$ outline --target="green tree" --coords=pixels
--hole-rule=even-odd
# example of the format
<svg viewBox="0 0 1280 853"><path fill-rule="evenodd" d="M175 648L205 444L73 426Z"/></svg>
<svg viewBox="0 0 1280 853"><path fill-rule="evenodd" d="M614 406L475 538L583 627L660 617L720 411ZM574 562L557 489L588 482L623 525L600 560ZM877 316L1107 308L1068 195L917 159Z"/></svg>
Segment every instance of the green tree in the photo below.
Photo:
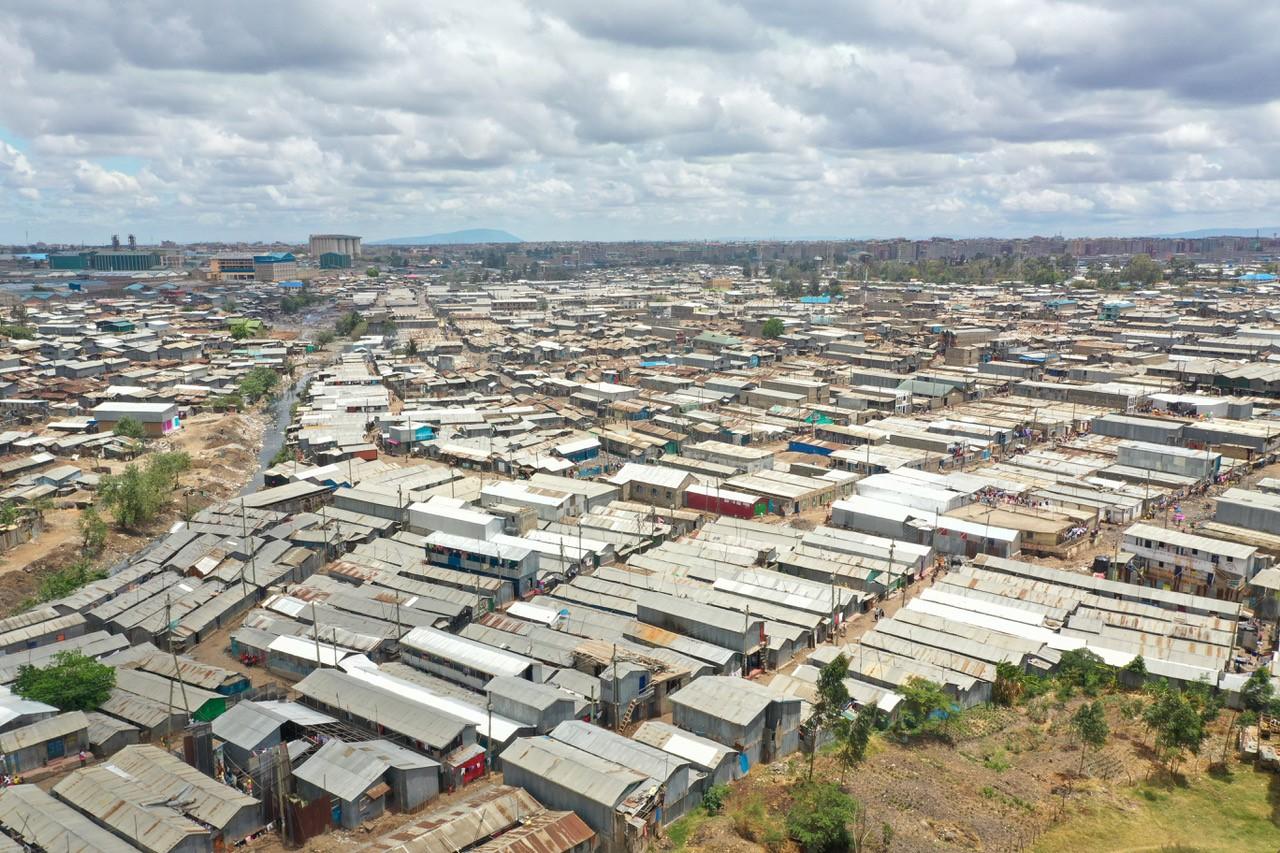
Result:
<svg viewBox="0 0 1280 853"><path fill-rule="evenodd" d="M836 853L848 850L852 842L848 826L858 815L858 803L833 783L818 783L808 782L798 789L786 817L786 825L789 836L798 843L804 853Z"/></svg>
<svg viewBox="0 0 1280 853"><path fill-rule="evenodd" d="M279 384L279 373L267 367L259 366L253 368L244 375L238 386L239 395L250 404L257 402L273 390Z"/></svg>
<svg viewBox="0 0 1280 853"><path fill-rule="evenodd" d="M780 318L774 317L768 320L763 324L762 331L762 336L769 339L775 339L781 336L785 329L783 321Z"/></svg>
<svg viewBox="0 0 1280 853"><path fill-rule="evenodd" d="M124 417L115 423L113 430L114 435L137 439L143 439L145 435L144 425L138 420L131 417Z"/></svg>
<svg viewBox="0 0 1280 853"><path fill-rule="evenodd" d="M860 708L852 720L842 717L836 727L838 742L837 758L841 766L841 784L843 785L847 771L852 770L864 760L879 716L878 710L874 704L868 703Z"/></svg>
<svg viewBox="0 0 1280 853"><path fill-rule="evenodd" d="M1131 258L1122 271L1123 278L1132 283L1149 286L1161 280L1163 276L1163 269L1161 265L1145 254L1136 254Z"/></svg>
<svg viewBox="0 0 1280 853"><path fill-rule="evenodd" d="M247 324L243 323L238 323L231 326L230 333L233 340L243 340L249 338L251 334Z"/></svg>
<svg viewBox="0 0 1280 853"><path fill-rule="evenodd" d="M114 667L96 661L76 651L57 653L52 664L44 667L21 666L13 686L14 692L25 698L49 704L63 711L93 711L108 699L116 678Z"/></svg>
<svg viewBox="0 0 1280 853"><path fill-rule="evenodd" d="M33 339L35 336L35 330L28 326L17 324L0 324L0 337L12 339Z"/></svg>
<svg viewBox="0 0 1280 853"><path fill-rule="evenodd" d="M809 720L811 739L809 759L809 779L812 779L815 757L822 730L832 727L840 718L849 703L849 695L844 681L848 677L849 665L847 657L841 653L820 669L817 687L817 699L812 708L812 712Z"/></svg>
<svg viewBox="0 0 1280 853"><path fill-rule="evenodd" d="M104 476L98 489L102 504L111 510L117 526L126 530L137 530L153 521L169 504L180 473L190 468L190 458L185 452L158 454L150 458L144 467L134 464L129 464L121 474Z"/></svg>
<svg viewBox="0 0 1280 853"><path fill-rule="evenodd" d="M336 337L334 332L329 330L321 330L316 336L315 341L318 346L326 346L334 341Z"/></svg>
<svg viewBox="0 0 1280 853"><path fill-rule="evenodd" d="M1139 687L1145 683L1148 677L1148 673L1143 656L1139 654L1134 657L1130 662L1124 665L1121 669L1135 685Z"/></svg>
<svg viewBox="0 0 1280 853"><path fill-rule="evenodd" d="M993 686L993 702L998 705L1009 707L1016 705L1022 697L1024 686L1024 673L1018 665L1007 661L1002 661L997 664L996 671L996 679Z"/></svg>
<svg viewBox="0 0 1280 853"><path fill-rule="evenodd" d="M914 675L900 686L899 692L902 696L901 711L897 720L899 728L908 731L920 730L935 712L945 710L951 706L941 684Z"/></svg>
<svg viewBox="0 0 1280 853"><path fill-rule="evenodd" d="M1109 735L1109 729L1104 708L1101 701L1082 704L1071 717L1071 726L1080 742L1081 759L1078 775L1082 775L1086 756L1088 749L1099 750L1105 745Z"/></svg>
<svg viewBox="0 0 1280 853"><path fill-rule="evenodd" d="M78 522L82 543L82 553L90 557L97 557L105 547L108 535L108 526L94 506L88 506L80 515Z"/></svg>
<svg viewBox="0 0 1280 853"><path fill-rule="evenodd" d="M1081 689L1086 695L1095 696L1114 681L1114 671L1104 663L1100 657L1088 649L1074 649L1065 651L1061 655L1058 667L1059 695L1065 697L1070 696L1075 688Z"/></svg>
<svg viewBox="0 0 1280 853"><path fill-rule="evenodd" d="M380 274L380 269L376 266L371 266L367 268L366 273L367 277L372 278L377 278Z"/></svg>
<svg viewBox="0 0 1280 853"><path fill-rule="evenodd" d="M1240 690L1241 703L1244 710L1259 714L1267 711L1273 699L1274 691L1270 678L1265 668L1260 668L1253 673Z"/></svg>
<svg viewBox="0 0 1280 853"><path fill-rule="evenodd" d="M353 310L339 317L335 323L335 330L338 336L349 336L362 321L362 315L357 311Z"/></svg>
<svg viewBox="0 0 1280 853"><path fill-rule="evenodd" d="M410 337L406 344L405 349L406 355L413 357L417 355L418 351L418 344L416 338Z"/></svg>

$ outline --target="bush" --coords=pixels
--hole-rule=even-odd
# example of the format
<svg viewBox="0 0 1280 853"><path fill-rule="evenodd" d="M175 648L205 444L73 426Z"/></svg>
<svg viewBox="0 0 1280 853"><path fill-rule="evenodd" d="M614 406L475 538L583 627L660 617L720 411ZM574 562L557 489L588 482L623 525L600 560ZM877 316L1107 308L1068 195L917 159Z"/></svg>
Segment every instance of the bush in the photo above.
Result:
<svg viewBox="0 0 1280 853"><path fill-rule="evenodd" d="M704 794L702 804L707 813L711 815L716 815L720 813L724 806L729 794L729 789L727 785L721 784L708 788Z"/></svg>
<svg viewBox="0 0 1280 853"><path fill-rule="evenodd" d="M44 667L21 666L12 690L22 697L52 705L63 711L93 711L108 699L116 678L114 668L73 651L57 653L51 665Z"/></svg>
<svg viewBox="0 0 1280 853"><path fill-rule="evenodd" d="M830 853L847 850L852 842L848 824L857 817L857 802L833 783L810 783L803 786L797 791L793 804L786 817L786 825L789 836L798 843L805 853Z"/></svg>
<svg viewBox="0 0 1280 853"><path fill-rule="evenodd" d="M130 417L125 417L117 421L113 429L113 434L117 436L121 436L140 440L144 438L145 432L143 424L137 419Z"/></svg>
<svg viewBox="0 0 1280 853"><path fill-rule="evenodd" d="M42 578L37 587L36 600L30 604L59 599L71 594L90 582L106 577L106 572L97 568L87 559L81 559Z"/></svg>
<svg viewBox="0 0 1280 853"><path fill-rule="evenodd" d="M151 522L168 506L179 474L190 468L190 457L182 452L156 454L143 466L129 464L121 474L104 476L98 488L102 504L112 510L117 526L125 529L137 529Z"/></svg>
<svg viewBox="0 0 1280 853"><path fill-rule="evenodd" d="M78 523L82 541L82 551L86 556L97 557L105 547L108 534L108 526L94 507L90 506L81 513Z"/></svg>

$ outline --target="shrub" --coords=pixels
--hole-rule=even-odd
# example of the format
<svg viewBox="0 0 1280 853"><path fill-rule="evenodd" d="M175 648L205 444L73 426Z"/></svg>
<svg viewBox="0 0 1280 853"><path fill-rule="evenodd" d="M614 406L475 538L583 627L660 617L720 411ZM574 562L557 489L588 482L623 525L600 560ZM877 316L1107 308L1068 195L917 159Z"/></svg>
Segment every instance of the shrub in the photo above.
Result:
<svg viewBox="0 0 1280 853"><path fill-rule="evenodd" d="M830 853L847 850L852 841L848 825L857 815L858 803L833 783L808 783L797 791L793 804L786 817L786 825L789 836L798 843L805 853Z"/></svg>

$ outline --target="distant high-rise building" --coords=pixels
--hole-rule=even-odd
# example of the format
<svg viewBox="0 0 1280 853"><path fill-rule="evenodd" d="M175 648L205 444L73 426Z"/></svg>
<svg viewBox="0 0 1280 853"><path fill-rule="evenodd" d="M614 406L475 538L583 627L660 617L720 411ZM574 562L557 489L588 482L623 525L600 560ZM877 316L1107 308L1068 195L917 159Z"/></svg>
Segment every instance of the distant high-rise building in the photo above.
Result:
<svg viewBox="0 0 1280 853"><path fill-rule="evenodd" d="M337 234L316 234L309 237L309 252L312 257L316 258L325 253L334 253L348 255L353 258L359 257L362 253L362 238L358 236Z"/></svg>

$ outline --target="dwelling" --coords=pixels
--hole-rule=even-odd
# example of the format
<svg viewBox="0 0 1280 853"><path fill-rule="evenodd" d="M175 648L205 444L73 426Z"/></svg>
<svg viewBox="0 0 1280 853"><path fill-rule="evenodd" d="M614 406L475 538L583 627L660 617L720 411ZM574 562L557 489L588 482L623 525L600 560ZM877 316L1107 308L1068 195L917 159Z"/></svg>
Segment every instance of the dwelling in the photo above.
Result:
<svg viewBox="0 0 1280 853"><path fill-rule="evenodd" d="M525 789L539 802L550 807L574 812L599 835L600 853L625 853L650 834L657 813L660 783L641 772L625 767L549 737L519 738L501 754L505 782Z"/></svg>
<svg viewBox="0 0 1280 853"><path fill-rule="evenodd" d="M299 795L309 800L327 796L333 804L333 813L340 827L352 829L388 810L413 813L439 795L440 765L429 758L384 740L347 743L335 738L327 741L293 773Z"/></svg>
<svg viewBox="0 0 1280 853"><path fill-rule="evenodd" d="M537 587L537 576L540 565L539 551L523 543L516 537L497 537L493 540L483 540L436 531L427 536L425 542L425 556L431 565L498 579L511 585L513 598L522 598Z"/></svg>
<svg viewBox="0 0 1280 853"><path fill-rule="evenodd" d="M1124 531L1121 549L1135 556L1127 578L1131 582L1239 602L1249 580L1261 570L1270 567L1272 559L1255 546L1216 539L1138 522Z"/></svg>
<svg viewBox="0 0 1280 853"><path fill-rule="evenodd" d="M676 508L684 505L684 492L698 480L692 473L669 467L634 463L627 463L608 481L622 489L623 499L663 507Z"/></svg>
<svg viewBox="0 0 1280 853"><path fill-rule="evenodd" d="M742 754L748 766L770 762L795 752L800 746L801 702L800 698L779 696L768 689L748 680L726 676L704 676L693 681L671 696L674 724L681 729L733 748Z"/></svg>
<svg viewBox="0 0 1280 853"><path fill-rule="evenodd" d="M768 514L770 510L770 499L764 496L730 488L696 482L688 486L684 493L684 505L688 508L719 515L726 515L738 518L750 519Z"/></svg>
<svg viewBox="0 0 1280 853"><path fill-rule="evenodd" d="M690 732L660 720L649 720L640 724L632 736L638 742L647 744L668 753L678 760L686 761L706 774L705 787L726 784L746 775L747 763L736 749Z"/></svg>
<svg viewBox="0 0 1280 853"><path fill-rule="evenodd" d="M662 784L662 802L655 818L659 824L668 824L700 805L705 787L706 775L687 760L680 759L658 748L581 720L569 720L558 725L550 733L551 738L576 747L595 756L638 771Z"/></svg>
<svg viewBox="0 0 1280 853"><path fill-rule="evenodd" d="M13 774L23 774L57 760L70 756L75 757L80 751L89 749L88 722L84 712L72 711L0 733L0 751L4 756L4 766L7 772Z"/></svg>
<svg viewBox="0 0 1280 853"><path fill-rule="evenodd" d="M409 853L416 850L425 853L452 853L459 851L494 853L593 853L595 833L572 812L549 811L523 789L506 785L479 785L462 798L431 810L403 824L366 846L369 853Z"/></svg>
<svg viewBox="0 0 1280 853"><path fill-rule="evenodd" d="M506 676L531 681L540 664L528 658L433 628L418 627L405 634L400 640L403 660L416 668L481 692L495 677Z"/></svg>
<svg viewBox="0 0 1280 853"><path fill-rule="evenodd" d="M255 799L217 781L160 748L144 745L126 747L105 763L76 770L53 787L54 796L89 816L98 824L146 851L206 851L233 845L262 828L261 804ZM175 798L175 792L187 791L186 798Z"/></svg>
<svg viewBox="0 0 1280 853"><path fill-rule="evenodd" d="M70 851L68 853L137 853L138 849L95 823L83 814L32 784L17 784L0 789L0 826L4 829L3 837L15 839L25 845L14 850Z"/></svg>
<svg viewBox="0 0 1280 853"><path fill-rule="evenodd" d="M309 727L327 725L337 722L334 718L297 703L282 701L262 702L242 700L213 722L212 733L222 744L226 756L239 767L248 767L250 756L298 737Z"/></svg>
<svg viewBox="0 0 1280 853"><path fill-rule="evenodd" d="M92 408L91 412L99 432L111 432L121 420L128 418L141 423L145 434L150 437L156 437L168 434L181 426L177 404L160 402L148 403L113 401L107 401Z"/></svg>
<svg viewBox="0 0 1280 853"><path fill-rule="evenodd" d="M526 724L534 729L537 734L546 734L562 722L591 714L587 703L556 687L511 676L497 676L486 685L485 691L493 710L504 716Z"/></svg>

